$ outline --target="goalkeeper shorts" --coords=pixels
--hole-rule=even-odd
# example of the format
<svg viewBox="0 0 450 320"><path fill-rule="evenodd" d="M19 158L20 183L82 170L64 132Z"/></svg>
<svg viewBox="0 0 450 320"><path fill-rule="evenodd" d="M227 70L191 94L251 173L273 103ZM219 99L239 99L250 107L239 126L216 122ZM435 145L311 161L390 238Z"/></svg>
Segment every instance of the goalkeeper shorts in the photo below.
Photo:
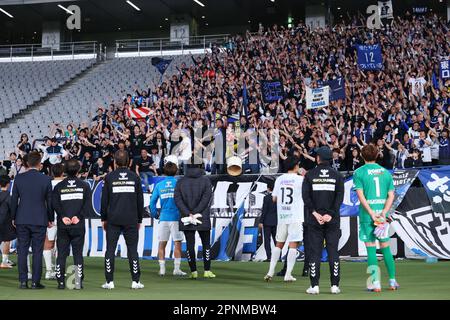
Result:
<svg viewBox="0 0 450 320"><path fill-rule="evenodd" d="M380 239L375 236L374 231L376 227L373 223L360 223L359 226L359 239L363 242L376 242L377 239L380 242L388 242L390 239L390 237Z"/></svg>
<svg viewBox="0 0 450 320"><path fill-rule="evenodd" d="M179 231L179 222L177 221L161 221L159 222L158 231L158 237L159 241L168 241L171 235L173 241L183 241L184 237L184 233L181 231Z"/></svg>

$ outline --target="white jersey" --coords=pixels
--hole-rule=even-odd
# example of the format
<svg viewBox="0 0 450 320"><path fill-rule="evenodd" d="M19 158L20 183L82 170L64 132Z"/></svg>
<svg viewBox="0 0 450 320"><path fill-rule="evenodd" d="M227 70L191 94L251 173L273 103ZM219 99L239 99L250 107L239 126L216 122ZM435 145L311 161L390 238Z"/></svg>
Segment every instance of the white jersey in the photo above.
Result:
<svg viewBox="0 0 450 320"><path fill-rule="evenodd" d="M302 223L304 220L304 203L302 197L302 191L303 177L293 173L288 173L282 175L276 179L272 196L277 198L277 210L278 224L283 224Z"/></svg>

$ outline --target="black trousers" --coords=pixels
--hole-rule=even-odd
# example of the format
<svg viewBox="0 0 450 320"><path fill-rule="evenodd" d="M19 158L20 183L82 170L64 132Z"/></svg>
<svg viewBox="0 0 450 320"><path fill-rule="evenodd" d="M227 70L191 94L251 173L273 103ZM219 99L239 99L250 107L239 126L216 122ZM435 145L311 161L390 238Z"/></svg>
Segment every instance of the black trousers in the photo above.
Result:
<svg viewBox="0 0 450 320"><path fill-rule="evenodd" d="M210 243L210 230L197 231L193 230L184 231L186 240L187 250L187 257L191 272L197 271L196 261L195 246L195 233L198 232L201 239L203 251L203 255L204 269L205 271L209 271L211 266L210 253L211 246Z"/></svg>
<svg viewBox="0 0 450 320"><path fill-rule="evenodd" d="M42 257L46 233L47 228L46 226L26 225L16 225L17 237L18 264L19 276L19 281L24 282L28 281L28 273L27 258L31 244L32 249L32 283L39 283L41 279L42 267Z"/></svg>
<svg viewBox="0 0 450 320"><path fill-rule="evenodd" d="M268 226L264 225L263 227L264 245L266 253L267 259L271 260L271 238L273 239L273 243L276 244L275 238L276 236L276 232L277 226Z"/></svg>
<svg viewBox="0 0 450 320"><path fill-rule="evenodd" d="M83 280L84 276L83 269L84 269L83 252L84 243L85 235L85 229L83 224L83 227L71 228L58 228L57 233L57 238L56 243L58 254L57 253L56 265L55 269L56 277L58 283L65 283L66 262L67 258L70 253L70 248L72 248L73 258L75 269L76 274L75 281L77 282Z"/></svg>
<svg viewBox="0 0 450 320"><path fill-rule="evenodd" d="M313 287L319 285L320 275L320 266L325 239L329 263L331 285L339 286L340 276L340 266L338 248L340 233L340 229L338 224L326 224L322 225L308 225L308 230L307 235L309 244L308 248L310 280Z"/></svg>
<svg viewBox="0 0 450 320"><path fill-rule="evenodd" d="M121 234L123 234L126 243L129 263L131 276L133 281L139 282L140 278L140 271L139 258L137 250L139 232L137 224L123 226L107 223L106 232L107 247L105 257L105 277L107 282L113 281L115 260L115 254L118 240Z"/></svg>

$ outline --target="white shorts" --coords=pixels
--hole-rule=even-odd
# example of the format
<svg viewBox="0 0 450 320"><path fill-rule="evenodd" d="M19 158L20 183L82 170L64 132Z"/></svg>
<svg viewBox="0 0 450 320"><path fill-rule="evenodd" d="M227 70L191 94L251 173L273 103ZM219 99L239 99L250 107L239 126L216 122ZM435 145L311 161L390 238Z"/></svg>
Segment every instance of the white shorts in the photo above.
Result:
<svg viewBox="0 0 450 320"><path fill-rule="evenodd" d="M57 233L57 226L54 226L50 228L47 228L47 237L49 241L55 241Z"/></svg>
<svg viewBox="0 0 450 320"><path fill-rule="evenodd" d="M170 237L171 234L172 236L172 240L175 241L183 241L184 237L184 236L183 232L179 230L179 222L177 221L160 221L159 224L159 231L158 235L159 241L168 241Z"/></svg>
<svg viewBox="0 0 450 320"><path fill-rule="evenodd" d="M281 224L277 225L276 236L276 241L279 242L299 242L303 240L303 228L302 223L292 223L288 224Z"/></svg>

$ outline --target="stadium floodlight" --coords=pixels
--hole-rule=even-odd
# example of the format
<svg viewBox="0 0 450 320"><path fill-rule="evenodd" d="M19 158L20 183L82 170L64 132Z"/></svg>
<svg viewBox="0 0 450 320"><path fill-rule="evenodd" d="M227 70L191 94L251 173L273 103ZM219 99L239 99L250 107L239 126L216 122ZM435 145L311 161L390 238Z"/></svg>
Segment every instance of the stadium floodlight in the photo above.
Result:
<svg viewBox="0 0 450 320"><path fill-rule="evenodd" d="M60 4L58 4L58 7L67 12L67 13L72 15L73 13L73 12L69 10L65 7Z"/></svg>
<svg viewBox="0 0 450 320"><path fill-rule="evenodd" d="M194 2L195 2L199 5L203 7L205 7L205 3L204 5L201 1L197 0L194 0Z"/></svg>
<svg viewBox="0 0 450 320"><path fill-rule="evenodd" d="M132 2L129 0L125 1L136 10L139 11L141 11L141 9Z"/></svg>
<svg viewBox="0 0 450 320"><path fill-rule="evenodd" d="M12 15L5 10L1 8L0 7L0 11L4 13L6 15L11 18L14 18L13 15Z"/></svg>

